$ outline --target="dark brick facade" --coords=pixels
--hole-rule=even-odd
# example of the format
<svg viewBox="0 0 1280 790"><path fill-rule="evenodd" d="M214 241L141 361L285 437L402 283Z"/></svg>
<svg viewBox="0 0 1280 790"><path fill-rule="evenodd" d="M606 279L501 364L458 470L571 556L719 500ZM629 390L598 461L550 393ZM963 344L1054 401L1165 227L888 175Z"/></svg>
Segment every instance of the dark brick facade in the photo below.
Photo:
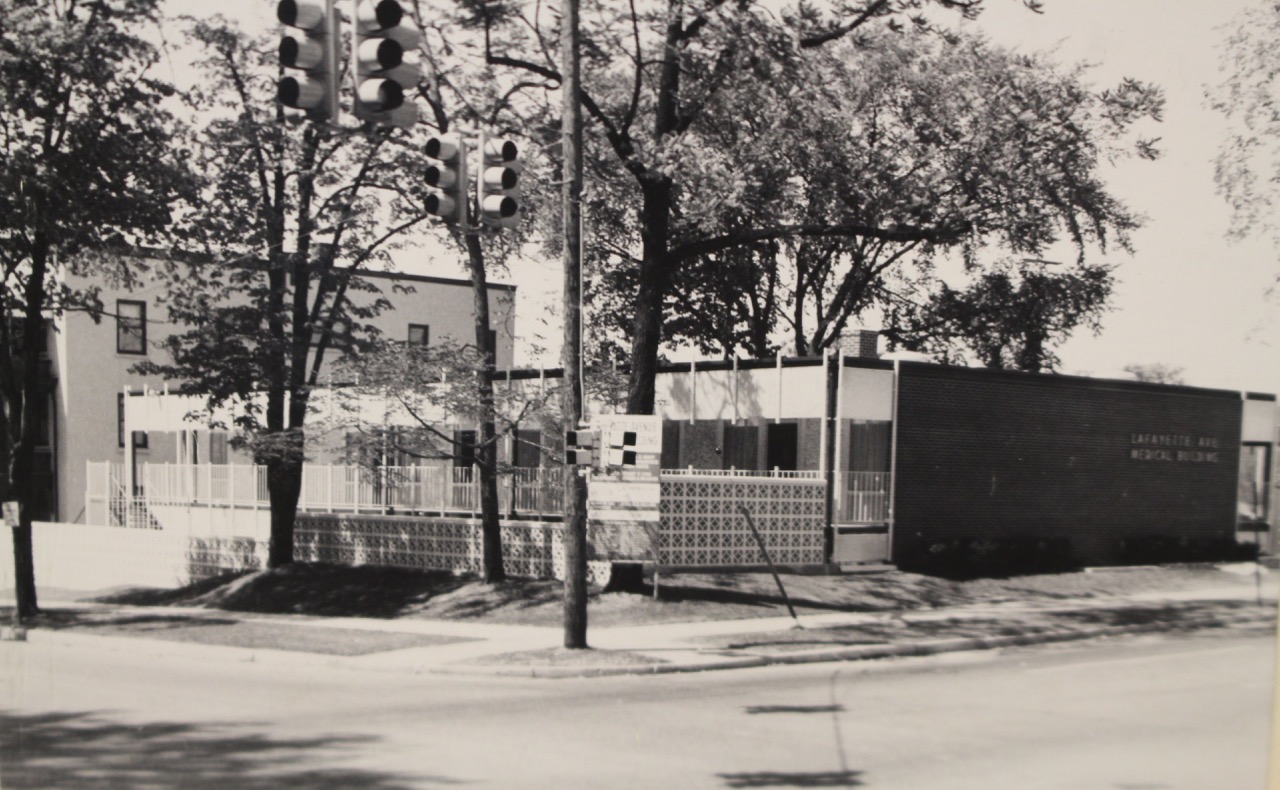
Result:
<svg viewBox="0 0 1280 790"><path fill-rule="evenodd" d="M1234 540L1237 477L1243 404L1238 393L1134 383L999 372L903 363L899 383L893 557L898 563L945 542L968 538L1008 538L1058 542L1084 564L1112 564L1125 561L1136 541L1163 540L1206 542Z"/></svg>

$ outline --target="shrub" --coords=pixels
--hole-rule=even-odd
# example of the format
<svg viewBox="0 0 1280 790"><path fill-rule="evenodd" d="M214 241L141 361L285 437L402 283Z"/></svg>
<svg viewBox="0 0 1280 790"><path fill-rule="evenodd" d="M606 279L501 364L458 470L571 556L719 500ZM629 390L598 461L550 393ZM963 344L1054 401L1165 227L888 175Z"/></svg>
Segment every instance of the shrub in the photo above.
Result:
<svg viewBox="0 0 1280 790"><path fill-rule="evenodd" d="M1258 555L1258 546L1253 543L1241 543L1230 537L1193 537L1162 534L1131 535L1120 541L1119 561L1123 564L1145 565L1175 563L1202 563L1254 561Z"/></svg>
<svg viewBox="0 0 1280 790"><path fill-rule="evenodd" d="M1077 569L1079 565L1073 555L1070 539L1066 537L1044 537L1028 535L1004 536L962 536L931 540L921 540L910 546L897 558L897 565L904 570L949 578L970 578L1060 572Z"/></svg>

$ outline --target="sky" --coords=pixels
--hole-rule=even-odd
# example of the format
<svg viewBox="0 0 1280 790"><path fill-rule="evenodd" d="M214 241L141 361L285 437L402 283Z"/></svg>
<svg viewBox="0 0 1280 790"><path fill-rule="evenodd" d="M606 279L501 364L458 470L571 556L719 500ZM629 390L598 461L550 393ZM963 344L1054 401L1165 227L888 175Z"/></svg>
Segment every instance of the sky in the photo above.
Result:
<svg viewBox="0 0 1280 790"><path fill-rule="evenodd" d="M1117 265L1120 282L1100 336L1075 336L1060 351L1063 371L1105 376L1120 375L1124 365L1160 363L1183 368L1187 384L1280 393L1280 301L1267 295L1280 269L1276 251L1264 241L1227 242L1228 211L1213 182L1213 161L1225 136L1225 123L1204 101L1205 87L1221 82L1218 48L1226 33L1222 26L1255 0L1224 0L1212 4L1184 0L1046 0L1043 15L1029 13L1013 0L990 3L977 25L995 41L1027 51L1052 50L1059 61L1092 63L1091 80L1104 87L1126 76L1162 86L1166 99L1165 117L1152 133L1161 136L1162 159L1154 162L1134 161L1112 170L1106 178L1118 196L1148 219L1134 237L1135 254L1116 254L1106 260Z"/></svg>
<svg viewBox="0 0 1280 790"><path fill-rule="evenodd" d="M1159 364L1181 369L1188 385L1280 393L1280 296L1267 296L1280 270L1277 252L1265 240L1227 241L1228 211L1213 182L1213 160L1225 136L1225 122L1205 104L1205 88L1222 80L1217 60L1226 25L1238 12L1262 0L1221 0L1211 4L1196 0L1044 0L1043 14L1030 13L1018 0L988 0L982 16L971 24L997 43L1028 52L1048 52L1062 64L1090 63L1089 81L1106 88L1127 77L1160 85L1167 98L1163 123L1149 130L1160 137L1161 159L1126 162L1104 172L1115 194L1147 219L1133 236L1134 254L1112 251L1104 260L1117 266L1118 285L1099 336L1082 330L1059 350L1062 373L1124 378L1126 364ZM561 277L559 261L528 258L515 264L507 277L493 278L517 284L518 365L558 365L559 327L545 318L557 309ZM171 12L201 15L216 11L239 18L244 26L274 26L273 3L256 0L167 0ZM463 277L461 267L436 267L430 273Z"/></svg>

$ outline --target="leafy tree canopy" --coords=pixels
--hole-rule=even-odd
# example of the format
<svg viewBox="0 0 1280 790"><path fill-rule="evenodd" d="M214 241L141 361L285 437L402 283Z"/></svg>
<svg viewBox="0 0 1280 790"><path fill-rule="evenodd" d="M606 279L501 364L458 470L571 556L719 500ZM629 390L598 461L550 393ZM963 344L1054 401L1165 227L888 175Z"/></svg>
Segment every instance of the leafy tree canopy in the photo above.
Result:
<svg viewBox="0 0 1280 790"><path fill-rule="evenodd" d="M1104 265L1080 265L1064 272L1046 271L1038 261L1015 267L1007 263L975 279L966 289L956 290L943 284L923 302L908 301L891 306L885 332L894 347L923 352L946 363L966 363L971 360L989 368L1035 372L1054 371L1061 362L1053 351L1079 327L1100 331L1102 315L1113 287L1112 269Z"/></svg>
<svg viewBox="0 0 1280 790"><path fill-rule="evenodd" d="M1138 381L1164 384L1181 385L1186 383L1183 376L1183 368L1162 363L1139 364L1135 363L1124 366L1124 371Z"/></svg>
<svg viewBox="0 0 1280 790"><path fill-rule="evenodd" d="M39 353L45 338L45 320L69 309L101 310L94 288L79 288L64 274L106 269L102 253L125 244L157 243L169 228L173 206L194 193L183 148L172 143L178 126L163 106L173 89L148 73L158 54L138 33L158 19L158 0L101 0L89 3L66 0L0 0L0 171L0 410L3 414L0 455L7 463L0 494L12 491L23 507L19 527L13 534L18 616L23 619L37 612L31 533L32 510L42 493L34 482L35 454L41 423ZM130 258L115 257L109 273L125 281L131 276Z"/></svg>
<svg viewBox="0 0 1280 790"><path fill-rule="evenodd" d="M912 289L932 292L934 259L955 250L971 274L979 276L994 253L1034 256L1063 241L1075 246L1079 260L1113 247L1127 250L1140 218L1107 191L1102 170L1117 158L1157 156L1154 142L1139 135L1141 120L1159 120L1163 101L1158 89L1129 80L1110 90L1092 89L1082 68L1063 69L1040 57L1010 53L977 37L911 32L878 37L873 44L844 40L803 58L760 59L760 69L735 71L700 108L699 122L669 136L664 151L674 183L668 260L674 261L665 300L664 338L727 354L740 347L755 355L770 353L774 330L786 329L798 354L811 354L835 342L852 318L888 309L895 295ZM643 227L623 207L643 202L643 191L615 158L598 157L591 215L596 230L602 316L628 316L642 282Z"/></svg>
<svg viewBox="0 0 1280 790"><path fill-rule="evenodd" d="M0 0L0 94L6 97L0 112L0 232L6 298L14 298L35 258L55 254L58 265L81 266L80 254L125 244L157 243L170 225L174 205L192 194L186 150L172 142L180 126L164 106L174 89L148 72L158 59L156 49L139 35L143 28L158 23L158 0L113 0L86 4L64 0Z"/></svg>
<svg viewBox="0 0 1280 790"><path fill-rule="evenodd" d="M1221 69L1226 77L1207 92L1210 105L1225 116L1229 124L1228 133L1215 162L1215 179L1218 190L1231 208L1230 238L1238 239L1256 234L1269 239L1280 255L1280 216L1276 213L1280 202L1280 116L1276 105L1280 87L1280 5L1266 3L1245 11L1230 23L1230 32L1222 48Z"/></svg>

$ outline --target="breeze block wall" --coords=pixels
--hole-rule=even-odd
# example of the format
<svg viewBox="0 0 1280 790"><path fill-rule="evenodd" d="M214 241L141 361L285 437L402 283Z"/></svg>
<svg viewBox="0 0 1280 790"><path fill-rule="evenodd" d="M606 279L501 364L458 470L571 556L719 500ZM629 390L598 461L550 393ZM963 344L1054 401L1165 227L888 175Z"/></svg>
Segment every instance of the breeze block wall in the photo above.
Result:
<svg viewBox="0 0 1280 790"><path fill-rule="evenodd" d="M1237 470L1240 448L1242 402L1240 393L1195 388L903 363L900 368L893 559L900 567L932 570L955 560L981 572L1007 570L1049 570L1068 566L1225 559L1234 551Z"/></svg>

